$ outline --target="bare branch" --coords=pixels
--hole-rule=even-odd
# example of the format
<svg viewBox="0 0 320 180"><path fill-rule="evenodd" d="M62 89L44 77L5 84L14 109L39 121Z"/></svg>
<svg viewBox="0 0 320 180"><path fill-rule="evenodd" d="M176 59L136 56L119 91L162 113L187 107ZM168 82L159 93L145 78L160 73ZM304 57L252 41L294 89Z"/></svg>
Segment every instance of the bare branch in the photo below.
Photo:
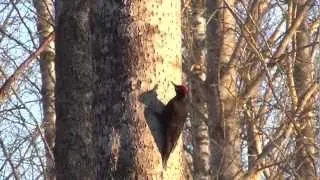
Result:
<svg viewBox="0 0 320 180"><path fill-rule="evenodd" d="M53 39L54 38L53 34L49 36L38 49L27 58L17 69L6 81L2 86L0 89L0 101L2 104L11 93L11 88L15 88L16 84L17 84L17 80L23 76L25 72L36 59L40 54L48 45Z"/></svg>

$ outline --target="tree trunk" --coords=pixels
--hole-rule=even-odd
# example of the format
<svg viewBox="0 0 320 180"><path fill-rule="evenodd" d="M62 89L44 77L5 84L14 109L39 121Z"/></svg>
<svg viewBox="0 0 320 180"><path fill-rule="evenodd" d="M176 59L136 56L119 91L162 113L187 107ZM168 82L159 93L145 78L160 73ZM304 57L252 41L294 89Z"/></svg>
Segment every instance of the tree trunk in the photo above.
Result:
<svg viewBox="0 0 320 180"><path fill-rule="evenodd" d="M94 82L95 82L93 69L91 28L94 28L90 22L89 14L91 1L77 0L72 1L66 0L58 0L56 3L56 85L56 114L57 118L56 125L56 141L55 152L56 174L57 179L95 179L96 174L95 169L96 164L94 161L95 156L94 154L93 141L97 141L93 137L94 109L93 111Z"/></svg>
<svg viewBox="0 0 320 180"><path fill-rule="evenodd" d="M310 98L305 107L302 113L297 114L298 118L299 127L296 138L296 158L295 163L298 176L299 179L316 179L316 173L315 160L317 156L317 152L315 143L316 133L316 129L315 102L314 98ZM298 104L300 104L304 101L304 97L313 85L315 82L315 71L314 62L311 51L312 47L304 47L311 43L311 32L307 23L305 20L299 27L296 35L297 53L295 61L293 74L294 78L294 81L298 98ZM299 13L304 2L296 3L297 11Z"/></svg>
<svg viewBox="0 0 320 180"><path fill-rule="evenodd" d="M209 169L210 171L209 162L210 158L209 145L207 118L208 113L206 99L207 101L206 95L209 95L203 89L202 85L204 84L206 72L205 42L206 34L205 6L205 0L192 0L192 25L193 35L192 56L193 64L191 69L193 74L188 76L196 76L193 78L191 78L192 98L192 104L193 110L191 123L192 123L193 150L194 179L198 180L203 179L209 179Z"/></svg>
<svg viewBox="0 0 320 180"><path fill-rule="evenodd" d="M260 95L258 87L256 87L256 91L252 95L245 103L243 107L243 114L244 122L242 125L242 129L245 129L246 138L248 149L247 158L248 156L248 172L253 168L258 156L262 149L262 138L259 132L259 128L264 120L257 114L259 105L252 100L254 99L258 99ZM245 24L250 33L246 32L247 40L248 39L252 39L256 41L259 39L259 31L261 19L268 8L269 1L252 1L250 13L247 18ZM248 49L246 52L247 59L242 63L250 64L246 68L242 68L241 72L243 75L241 80L243 81L243 88L245 89L250 84L250 80L259 72L258 68L259 61L257 61L258 58L253 49ZM253 180L257 180L263 177L263 171L256 171L250 178ZM253 44L257 42L248 42Z"/></svg>
<svg viewBox="0 0 320 180"><path fill-rule="evenodd" d="M174 96L174 89L170 82L181 83L181 40L180 1L169 1L157 2L145 0L141 1L135 0L122 2L111 1L78 1L58 3L57 16L57 101L57 125L56 156L58 177L72 179L162 179L185 179L182 143L181 139L170 157L165 172L162 168L160 151L163 144L163 134L158 116L162 111L163 105Z"/></svg>
<svg viewBox="0 0 320 180"><path fill-rule="evenodd" d="M94 68L96 73L95 96L94 104L96 124L96 150L98 163L97 170L98 179L158 179L162 176L166 179L183 179L183 154L181 137L176 149L170 157L166 171L162 173L161 157L159 151L162 147L161 130L155 113L161 113L161 104L166 102L174 96L174 89L170 82L181 83L181 55L180 1L168 1L158 2L145 0L143 1L133 1L125 3L108 3L97 4L93 7L94 45L93 51L95 63Z"/></svg>
<svg viewBox="0 0 320 180"><path fill-rule="evenodd" d="M220 83L220 68L227 66L235 46L235 19L227 8L224 8L224 1L207 1L207 8L209 12L208 16L210 17L212 13L216 13L208 23L207 38L208 36L208 71L207 80L208 86L213 88L213 96L208 98L209 99L208 103L210 136L212 137L211 147L212 159L211 163L213 172L213 176L219 179L237 179L241 173L240 160L240 123L236 115L237 103L236 78L236 70L234 64L230 64L231 69L229 70ZM234 8L235 0L228 0L227 3Z"/></svg>
<svg viewBox="0 0 320 180"><path fill-rule="evenodd" d="M45 179L50 180L54 180L55 178L54 160L53 151L55 143L55 123L56 119L55 108L55 91L54 93L56 79L55 78L54 59L55 57L54 42L51 42L43 51L40 55L40 69L42 77L42 90L43 114L44 118L43 126L45 130L45 143L44 141L46 152L46 166ZM50 0L41 0L39 1L35 0L34 3L37 12L38 32L40 33L39 42L41 44L50 36L53 31L53 2Z"/></svg>

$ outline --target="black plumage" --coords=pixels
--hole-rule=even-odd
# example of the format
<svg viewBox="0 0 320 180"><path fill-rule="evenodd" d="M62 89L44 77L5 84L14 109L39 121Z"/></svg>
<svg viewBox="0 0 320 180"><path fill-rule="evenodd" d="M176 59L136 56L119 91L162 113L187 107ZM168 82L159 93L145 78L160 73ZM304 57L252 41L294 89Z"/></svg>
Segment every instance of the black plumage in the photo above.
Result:
<svg viewBox="0 0 320 180"><path fill-rule="evenodd" d="M180 85L173 85L175 86L176 96L170 100L163 110L162 116L164 132L164 144L162 153L162 157L163 167L166 168L169 157L176 145L180 135L183 129L183 127L187 117L187 104L186 99L188 91L187 87Z"/></svg>

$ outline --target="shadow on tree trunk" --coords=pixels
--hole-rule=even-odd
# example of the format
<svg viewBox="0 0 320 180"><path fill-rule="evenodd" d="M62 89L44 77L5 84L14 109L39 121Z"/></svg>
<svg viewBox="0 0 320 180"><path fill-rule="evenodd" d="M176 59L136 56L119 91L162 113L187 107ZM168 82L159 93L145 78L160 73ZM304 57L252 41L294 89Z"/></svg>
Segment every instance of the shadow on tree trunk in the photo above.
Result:
<svg viewBox="0 0 320 180"><path fill-rule="evenodd" d="M162 152L164 143L164 132L163 125L161 117L162 112L165 106L162 102L158 99L156 90L157 90L158 85L154 85L156 86L151 90L143 93L139 96L139 101L143 103L145 105L144 110L144 115L150 130L158 148L159 152Z"/></svg>

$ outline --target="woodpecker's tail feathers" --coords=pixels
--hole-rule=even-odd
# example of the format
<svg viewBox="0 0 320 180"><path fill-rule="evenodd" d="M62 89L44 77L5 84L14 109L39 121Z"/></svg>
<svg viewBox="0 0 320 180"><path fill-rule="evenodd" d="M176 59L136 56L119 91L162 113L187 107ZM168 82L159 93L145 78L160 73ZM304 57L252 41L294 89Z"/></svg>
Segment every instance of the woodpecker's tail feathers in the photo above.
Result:
<svg viewBox="0 0 320 180"><path fill-rule="evenodd" d="M162 159L163 170L164 169L168 168L167 167L167 159L163 158L165 159Z"/></svg>

